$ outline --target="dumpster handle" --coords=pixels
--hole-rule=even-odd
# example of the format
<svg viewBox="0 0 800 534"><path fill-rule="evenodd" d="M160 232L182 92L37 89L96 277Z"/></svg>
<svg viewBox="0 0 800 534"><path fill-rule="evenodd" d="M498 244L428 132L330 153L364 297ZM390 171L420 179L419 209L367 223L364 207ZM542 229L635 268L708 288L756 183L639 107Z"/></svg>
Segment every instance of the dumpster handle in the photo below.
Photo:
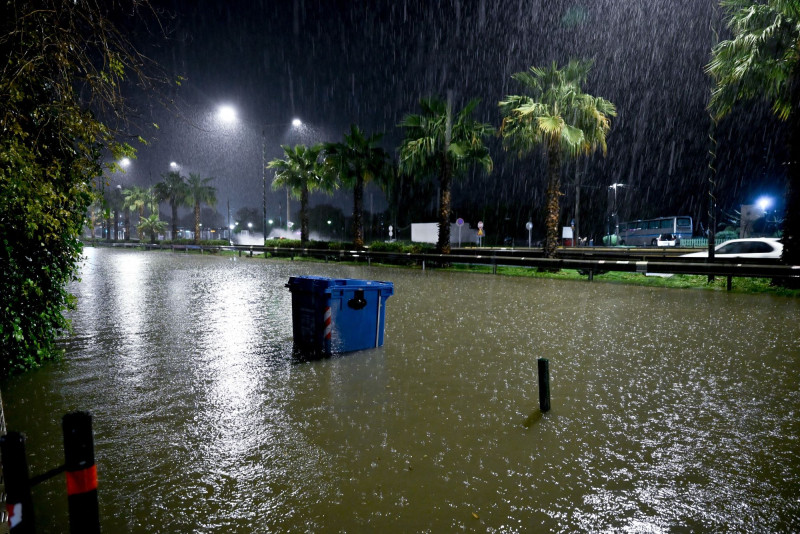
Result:
<svg viewBox="0 0 800 534"><path fill-rule="evenodd" d="M380 327L381 305L382 301L380 289L377 292L377 312L376 325L376 329L375 348L379 347Z"/></svg>
<svg viewBox="0 0 800 534"><path fill-rule="evenodd" d="M355 290L354 298L349 300L347 304L351 308L357 310L363 309L367 305L367 301L364 297L364 290Z"/></svg>

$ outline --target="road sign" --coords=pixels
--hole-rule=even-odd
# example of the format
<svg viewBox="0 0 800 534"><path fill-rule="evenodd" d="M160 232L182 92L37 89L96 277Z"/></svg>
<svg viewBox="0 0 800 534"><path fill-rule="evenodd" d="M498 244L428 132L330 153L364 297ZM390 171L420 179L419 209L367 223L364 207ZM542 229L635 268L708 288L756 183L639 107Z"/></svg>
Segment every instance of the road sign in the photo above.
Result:
<svg viewBox="0 0 800 534"><path fill-rule="evenodd" d="M482 221L479 221L477 224L478 229L482 229L483 227L484 226Z"/></svg>
<svg viewBox="0 0 800 534"><path fill-rule="evenodd" d="M477 231L477 236L480 237L482 237L484 235L483 230L479 228L478 233Z"/></svg>
<svg viewBox="0 0 800 534"><path fill-rule="evenodd" d="M388 228L388 231L389 237L392 237L393 233L393 227L391 224Z"/></svg>
<svg viewBox="0 0 800 534"><path fill-rule="evenodd" d="M463 218L458 218L456 222L456 223L459 227L463 225L464 223L464 222Z"/></svg>
<svg viewBox="0 0 800 534"><path fill-rule="evenodd" d="M533 225L530 221L526 223L526 229L530 231L531 229L532 231Z"/></svg>

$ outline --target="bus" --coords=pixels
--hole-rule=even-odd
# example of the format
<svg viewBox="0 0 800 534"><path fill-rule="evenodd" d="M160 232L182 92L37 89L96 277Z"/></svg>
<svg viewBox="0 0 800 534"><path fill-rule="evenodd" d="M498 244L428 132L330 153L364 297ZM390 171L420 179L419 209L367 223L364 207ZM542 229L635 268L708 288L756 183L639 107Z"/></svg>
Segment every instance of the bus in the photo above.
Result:
<svg viewBox="0 0 800 534"><path fill-rule="evenodd" d="M658 241L673 241L668 237L674 237L675 244L679 246L681 238L691 238L693 231L692 219L688 216L672 216L626 222L619 224L619 240L621 245L636 246L656 246Z"/></svg>

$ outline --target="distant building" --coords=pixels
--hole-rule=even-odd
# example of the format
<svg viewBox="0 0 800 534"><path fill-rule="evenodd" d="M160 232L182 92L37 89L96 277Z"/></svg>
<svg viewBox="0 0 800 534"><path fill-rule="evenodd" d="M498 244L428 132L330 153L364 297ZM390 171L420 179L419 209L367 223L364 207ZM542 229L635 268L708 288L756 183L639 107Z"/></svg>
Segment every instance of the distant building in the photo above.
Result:
<svg viewBox="0 0 800 534"><path fill-rule="evenodd" d="M411 242L436 244L438 241L438 223L411 223ZM468 244L477 243L478 239L477 234L477 229L471 228L469 224L465 222L460 228L457 224L451 222L450 237L450 241L451 245Z"/></svg>

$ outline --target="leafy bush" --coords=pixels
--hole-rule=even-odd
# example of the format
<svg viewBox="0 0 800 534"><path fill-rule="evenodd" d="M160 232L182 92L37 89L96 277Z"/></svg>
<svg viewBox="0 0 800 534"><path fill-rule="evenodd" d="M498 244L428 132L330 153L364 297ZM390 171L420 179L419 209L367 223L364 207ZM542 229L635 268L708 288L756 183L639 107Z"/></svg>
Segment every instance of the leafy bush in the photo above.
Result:
<svg viewBox="0 0 800 534"><path fill-rule="evenodd" d="M376 252L386 252L409 253L415 254L424 253L435 253L435 246L429 244L398 241L391 242L375 241L369 245L369 250Z"/></svg>
<svg viewBox="0 0 800 534"><path fill-rule="evenodd" d="M719 244L725 241L733 239L737 239L739 236L738 232L731 230L726 229L726 230L715 233L715 240L717 244Z"/></svg>
<svg viewBox="0 0 800 534"><path fill-rule="evenodd" d="M92 185L98 179L106 180L101 162L108 155L115 160L135 156L132 146L116 140L116 131L96 118L99 110L113 111L107 115L121 121L129 108L120 92L126 78L152 88L155 81L142 71L143 60L107 17L111 13L102 2L65 2L61 0L7 1L0 22L0 39L4 65L0 83L0 191L0 264L4 270L0 279L0 375L32 368L61 354L55 340L70 327L62 312L74 305L74 298L67 292L67 284L76 278L82 244L79 240L85 214L93 198ZM118 164L106 164L111 171L119 170Z"/></svg>
<svg viewBox="0 0 800 534"><path fill-rule="evenodd" d="M214 240L200 240L200 246L230 246L230 240L220 239ZM174 240L164 240L159 242L160 244L165 245L193 245L195 244L193 239L178 239Z"/></svg>

